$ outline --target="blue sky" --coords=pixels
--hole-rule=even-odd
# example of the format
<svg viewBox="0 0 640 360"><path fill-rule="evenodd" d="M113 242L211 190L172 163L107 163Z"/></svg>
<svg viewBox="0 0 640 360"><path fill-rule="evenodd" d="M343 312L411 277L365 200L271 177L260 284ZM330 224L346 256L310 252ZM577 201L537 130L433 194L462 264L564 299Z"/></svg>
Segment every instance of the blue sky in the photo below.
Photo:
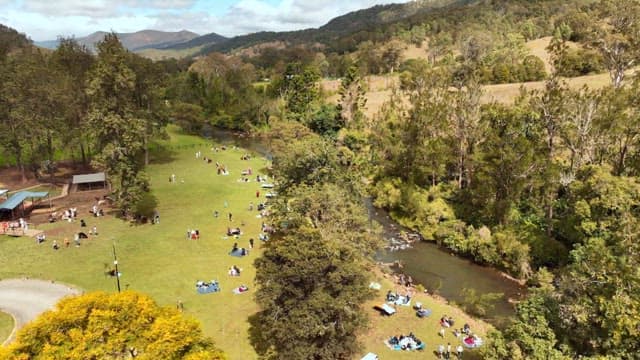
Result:
<svg viewBox="0 0 640 360"><path fill-rule="evenodd" d="M214 32L227 36L231 36L260 31L277 31L294 30L320 26L335 17L355 10L392 2L404 2L408 0L0 0L0 22L26 34L36 41L51 40L59 36L72 36L81 37L96 31L132 32L145 29L151 29L168 31L189 30L201 34Z"/></svg>

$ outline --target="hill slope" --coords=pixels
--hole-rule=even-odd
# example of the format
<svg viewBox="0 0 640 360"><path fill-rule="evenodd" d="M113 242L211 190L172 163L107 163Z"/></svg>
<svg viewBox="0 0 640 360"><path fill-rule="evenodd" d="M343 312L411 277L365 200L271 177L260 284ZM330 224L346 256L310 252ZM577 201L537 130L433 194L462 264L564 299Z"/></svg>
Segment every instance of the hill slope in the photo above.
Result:
<svg viewBox="0 0 640 360"><path fill-rule="evenodd" d="M198 37L198 34L184 30L177 32L168 32L153 30L144 30L132 33L117 33L123 45L129 50L134 51L156 47L166 47L182 43ZM75 39L80 43L93 50L95 49L95 44L103 39L106 32L98 31L87 36ZM57 40L36 42L36 45L47 48L55 48L58 44Z"/></svg>
<svg viewBox="0 0 640 360"><path fill-rule="evenodd" d="M433 10L451 6L458 6L469 3L475 0L418 0L403 4L378 5L367 9L355 11L333 19L323 26L318 28L284 32L261 32L238 36L222 41L217 37L210 34L194 39L188 43L179 44L163 48L169 50L182 50L191 45L203 47L199 54L205 55L211 52L227 52L268 42L285 42L292 45L303 44L319 44L330 47L335 40L342 36L353 34L366 29L371 29L381 25L390 23L420 14L428 13Z"/></svg>

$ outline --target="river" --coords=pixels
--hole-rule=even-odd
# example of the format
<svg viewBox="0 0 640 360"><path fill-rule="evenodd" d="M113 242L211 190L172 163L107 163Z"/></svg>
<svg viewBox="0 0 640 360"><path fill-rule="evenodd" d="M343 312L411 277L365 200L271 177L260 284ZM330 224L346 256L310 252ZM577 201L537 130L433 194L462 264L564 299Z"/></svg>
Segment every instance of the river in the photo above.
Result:
<svg viewBox="0 0 640 360"><path fill-rule="evenodd" d="M462 290L466 288L475 290L476 294L495 293L504 293L503 297L494 303L495 307L487 312L485 320L499 327L506 324L507 320L514 315L514 306L507 300L510 298L516 300L521 298L526 289L514 281L507 278L498 271L492 268L478 265L469 260L453 255L445 249L432 242L418 241L408 248L394 251L386 250L378 254L378 260L388 263L398 261L403 265L402 272L411 276L415 284L422 284L430 293L434 293L450 301L460 303L464 301ZM386 211L370 206L369 210L370 218L381 224L383 231L382 235L389 244L398 237L398 233L402 230L411 231L404 228L390 218Z"/></svg>
<svg viewBox="0 0 640 360"><path fill-rule="evenodd" d="M499 327L505 324L507 319L514 315L514 307L507 299L519 299L526 289L517 283L508 279L495 269L478 265L468 260L451 254L436 244L428 242L415 242L412 247L402 250L392 251L386 250L378 254L378 261L389 262L400 261L403 265L402 272L411 276L416 284L421 284L431 293L435 293L446 299L460 303L464 300L462 296L462 289L474 289L476 294L495 293L504 293L503 298L495 302L495 307L488 310L485 320ZM204 135L220 143L241 147L256 152L271 159L267 145L259 139L248 137L240 137L227 131L213 130ZM390 218L386 211L375 208L371 205L371 201L366 201L370 218L381 224L383 229L382 236L388 241L397 236L402 227Z"/></svg>

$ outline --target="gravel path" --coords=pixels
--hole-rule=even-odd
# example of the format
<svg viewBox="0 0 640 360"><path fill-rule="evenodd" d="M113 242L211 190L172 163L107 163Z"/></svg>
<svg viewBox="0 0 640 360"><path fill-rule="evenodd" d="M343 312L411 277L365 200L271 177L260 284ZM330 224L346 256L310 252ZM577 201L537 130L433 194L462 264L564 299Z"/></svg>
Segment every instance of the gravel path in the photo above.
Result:
<svg viewBox="0 0 640 360"><path fill-rule="evenodd" d="M0 280L0 310L13 316L15 321L15 326L13 332L3 345L8 343L14 340L18 329L22 328L25 324L34 319L40 314L45 311L53 308L56 303L63 297L69 295L80 294L80 291L65 285L54 283L48 281L28 279L10 279L6 280Z"/></svg>

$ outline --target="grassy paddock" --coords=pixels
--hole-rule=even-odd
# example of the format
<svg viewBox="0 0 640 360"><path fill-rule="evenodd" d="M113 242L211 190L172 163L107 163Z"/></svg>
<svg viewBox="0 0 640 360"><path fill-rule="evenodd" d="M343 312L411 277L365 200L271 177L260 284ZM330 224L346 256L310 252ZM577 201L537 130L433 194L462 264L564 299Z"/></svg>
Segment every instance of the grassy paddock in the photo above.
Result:
<svg viewBox="0 0 640 360"><path fill-rule="evenodd" d="M10 335L13 329L14 325L14 321L12 316L3 312L0 312L0 344L6 340Z"/></svg>
<svg viewBox="0 0 640 360"><path fill-rule="evenodd" d="M0 236L0 279L25 276L53 280L78 286L88 291L95 290L115 291L115 279L104 274L113 262L112 245L116 245L122 287L147 293L162 305L175 306L179 300L183 302L185 312L201 321L205 332L234 360L255 359L257 355L250 344L248 332L248 317L258 310L253 297L255 289L253 260L261 253L258 237L262 219L256 218L257 212L248 210L249 202L264 201L265 192L255 181L256 174L264 174L268 161L256 157L248 161L239 160L246 150L232 149L215 153L204 139L181 134L174 128L170 128L171 139L154 145L152 163L148 168L151 185L159 204L160 224L133 225L110 216L95 218L82 211L79 217L86 220L88 227L97 226L99 236L92 236L79 247L64 248L63 240L66 236L72 241L74 233L81 230L79 223L60 222L38 226L49 234L45 244L36 245L33 239ZM453 314L455 309L434 302L434 317L427 320L417 319L409 309L401 309L400 315L387 319L378 319L372 311L372 331L363 338L368 351L379 351L383 358L408 358L416 354L386 354L380 340L395 333L413 331L425 340L432 351L437 329L431 329L431 321L440 316L439 312ZM195 291L195 280L219 279L222 289L220 293L200 295ZM243 258L232 257L228 254L234 242L247 249L249 237L255 238L256 248ZM244 233L238 240L224 238L228 226L241 228ZM249 183L238 182L241 170L250 166L254 171ZM186 229L199 228L201 240L186 240ZM226 165L231 173L227 176L216 175L215 161ZM244 269L240 277L229 277L226 272L232 264ZM249 286L250 291L241 295L232 294L232 289L242 284ZM204 156L214 159L210 165L194 158L199 149ZM51 249L53 238L63 247L57 251ZM169 183L170 174L176 174L177 184ZM220 218L213 218L214 209L220 212ZM227 213L233 213L233 222L228 222ZM256 199L256 190L260 191L260 199Z"/></svg>

